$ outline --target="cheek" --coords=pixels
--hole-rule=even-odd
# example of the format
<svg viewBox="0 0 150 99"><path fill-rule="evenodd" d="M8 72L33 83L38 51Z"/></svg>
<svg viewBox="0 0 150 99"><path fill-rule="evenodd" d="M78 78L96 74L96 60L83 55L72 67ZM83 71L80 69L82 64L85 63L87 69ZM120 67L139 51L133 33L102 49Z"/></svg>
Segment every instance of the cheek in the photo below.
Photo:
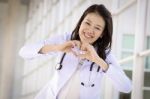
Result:
<svg viewBox="0 0 150 99"><path fill-rule="evenodd" d="M102 36L102 32L98 33L97 34L95 38L95 41L100 37Z"/></svg>
<svg viewBox="0 0 150 99"><path fill-rule="evenodd" d="M81 34L81 28L79 28L79 38Z"/></svg>
<svg viewBox="0 0 150 99"><path fill-rule="evenodd" d="M82 23L80 26L79 30L82 31L85 29L87 29L87 26Z"/></svg>
<svg viewBox="0 0 150 99"><path fill-rule="evenodd" d="M80 33L83 29L82 24L79 29L79 31Z"/></svg>
<svg viewBox="0 0 150 99"><path fill-rule="evenodd" d="M102 31L100 32L98 32L96 36L97 38L98 36L98 38L102 36Z"/></svg>
<svg viewBox="0 0 150 99"><path fill-rule="evenodd" d="M96 39L95 37L95 41L98 40L99 37L97 37Z"/></svg>
<svg viewBox="0 0 150 99"><path fill-rule="evenodd" d="M82 25L81 27L80 25L79 32L79 36L82 35L83 29Z"/></svg>

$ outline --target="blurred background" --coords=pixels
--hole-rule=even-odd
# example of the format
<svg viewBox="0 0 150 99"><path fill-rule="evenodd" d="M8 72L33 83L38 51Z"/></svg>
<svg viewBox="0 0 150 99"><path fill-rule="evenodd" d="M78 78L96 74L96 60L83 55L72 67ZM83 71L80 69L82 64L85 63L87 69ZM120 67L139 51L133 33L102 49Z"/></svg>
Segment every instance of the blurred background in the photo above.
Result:
<svg viewBox="0 0 150 99"><path fill-rule="evenodd" d="M33 99L37 92L46 84L53 74L54 70L54 67L56 63L57 57L51 57L39 58L31 60L25 60L18 56L19 49L25 44L38 42L37 41L45 39L56 34L62 34L68 32L72 32L76 24L83 12L89 5L97 3L99 4L103 4L111 11L113 18L114 25L113 36L113 43L112 50L122 67L125 71L128 76L132 79L133 88L132 92L128 94L124 94L119 92L112 87L111 82L108 78L104 78L103 82L102 95L102 99L150 99L150 35L150 0L0 0L0 99Z"/></svg>

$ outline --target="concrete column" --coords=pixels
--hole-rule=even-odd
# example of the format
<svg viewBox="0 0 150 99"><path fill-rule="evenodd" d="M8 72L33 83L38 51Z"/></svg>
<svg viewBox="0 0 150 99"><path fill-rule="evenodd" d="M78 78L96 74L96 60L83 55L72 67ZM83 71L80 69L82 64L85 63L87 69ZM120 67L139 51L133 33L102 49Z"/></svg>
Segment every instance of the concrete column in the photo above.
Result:
<svg viewBox="0 0 150 99"><path fill-rule="evenodd" d="M19 23L20 23L20 19L22 15L21 14L21 7L20 0L9 0L8 3L8 14L5 18L6 22L4 29L3 36L3 44L1 46L2 55L1 53L2 58L1 60L2 64L1 67L0 87L0 99L12 99L14 90L13 89L14 81L15 75L14 77L15 72L14 72L16 68L16 59L17 61L16 54L16 49L18 45L18 44L17 40L21 38L18 38L18 31L20 28L21 27ZM22 33L24 32L19 32ZM18 85L19 87L19 84Z"/></svg>
<svg viewBox="0 0 150 99"><path fill-rule="evenodd" d="M140 52L144 50L145 40L145 32L146 18L147 2L147 0L137 0L137 11L136 20L135 35L135 47L134 52L137 56L137 57L134 57L133 75L132 76L133 80L133 84L132 97L131 95L132 99L143 99L143 91L144 75L144 62L142 58L143 57L138 57L138 54Z"/></svg>
<svg viewBox="0 0 150 99"><path fill-rule="evenodd" d="M2 75L1 71L2 65L2 59L1 61L2 57L2 50L3 52L2 47L4 39L3 37L4 33L4 24L7 22L3 19L6 17L8 10L8 4L6 3L0 2L0 47L1 45L0 52L0 78L1 80L1 75ZM1 83L1 82L0 81L0 83Z"/></svg>

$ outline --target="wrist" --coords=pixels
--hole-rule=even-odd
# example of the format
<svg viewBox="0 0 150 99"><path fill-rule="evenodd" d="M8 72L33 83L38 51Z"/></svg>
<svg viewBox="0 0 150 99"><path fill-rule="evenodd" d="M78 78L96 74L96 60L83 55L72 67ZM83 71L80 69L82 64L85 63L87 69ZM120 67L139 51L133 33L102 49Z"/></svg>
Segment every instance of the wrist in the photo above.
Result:
<svg viewBox="0 0 150 99"><path fill-rule="evenodd" d="M47 45L43 46L40 50L39 53L44 54L45 54L52 51L60 51L61 49L62 48L58 45Z"/></svg>
<svg viewBox="0 0 150 99"><path fill-rule="evenodd" d="M109 67L109 66L103 59L98 56L95 58L95 63L101 67L103 71L107 71Z"/></svg>

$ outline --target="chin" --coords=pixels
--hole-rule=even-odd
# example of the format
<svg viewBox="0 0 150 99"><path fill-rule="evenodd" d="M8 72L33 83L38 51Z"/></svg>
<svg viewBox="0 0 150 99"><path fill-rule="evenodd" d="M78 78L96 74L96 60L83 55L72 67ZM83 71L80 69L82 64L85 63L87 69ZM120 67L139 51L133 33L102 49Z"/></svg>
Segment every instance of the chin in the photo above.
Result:
<svg viewBox="0 0 150 99"><path fill-rule="evenodd" d="M81 40L81 42L85 42L91 44L92 44L94 43L86 40Z"/></svg>

